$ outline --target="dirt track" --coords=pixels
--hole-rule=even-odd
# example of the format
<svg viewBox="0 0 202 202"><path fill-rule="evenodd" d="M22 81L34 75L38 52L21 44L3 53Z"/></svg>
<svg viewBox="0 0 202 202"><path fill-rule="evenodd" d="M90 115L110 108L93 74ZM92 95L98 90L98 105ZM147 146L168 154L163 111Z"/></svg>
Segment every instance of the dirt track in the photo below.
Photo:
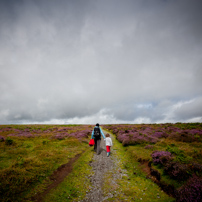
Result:
<svg viewBox="0 0 202 202"><path fill-rule="evenodd" d="M110 193L110 189L109 188L108 193L103 193L103 189L104 183L105 175L108 173L113 173L113 177L112 182L115 186L116 182L116 179L118 179L123 176L121 171L120 173L120 169L117 168L117 165L118 161L115 154L117 150L113 150L113 145L111 148L111 154L108 158L107 155L106 148L104 140L102 138L101 143L101 152L98 156L95 152L93 159L93 160L90 165L92 166L92 172L94 173L90 178L92 185L92 189L87 193L86 198L81 202L101 202L113 197L114 197L113 193ZM113 136L112 138L111 136L112 140L113 142Z"/></svg>
<svg viewBox="0 0 202 202"><path fill-rule="evenodd" d="M91 177L92 188L88 194L87 193L86 198L83 202L88 202L103 201L104 197L103 195L102 188L104 180L104 174L108 171L113 167L113 162L111 156L109 157L107 157L106 149L104 143L103 139L102 138L101 145L101 152L98 156L95 152L93 159L93 160L90 165L92 166L92 172L94 172L94 175L92 176Z"/></svg>
<svg viewBox="0 0 202 202"><path fill-rule="evenodd" d="M43 192L39 194L35 197L32 198L32 201L41 202L42 202L45 196L53 189L59 185L72 170L72 164L76 161L77 161L81 154L77 154L74 158L71 159L68 163L61 166L55 171L54 172L50 177L50 179L52 182Z"/></svg>

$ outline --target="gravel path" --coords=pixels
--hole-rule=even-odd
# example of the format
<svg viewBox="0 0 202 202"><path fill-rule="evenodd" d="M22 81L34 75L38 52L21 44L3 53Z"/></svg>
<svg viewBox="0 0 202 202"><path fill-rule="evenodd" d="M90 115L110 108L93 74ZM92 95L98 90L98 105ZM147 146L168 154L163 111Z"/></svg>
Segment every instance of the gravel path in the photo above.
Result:
<svg viewBox="0 0 202 202"><path fill-rule="evenodd" d="M92 173L94 173L94 174L90 176L91 184L92 182L92 187L90 191L86 194L86 198L81 202L101 202L106 200L114 196L112 193L105 193L105 197L103 191L104 181L105 175L110 172L113 172L113 182L116 183L115 180L121 177L121 172L117 171L118 172L114 172L114 170L118 170L117 168L117 164L118 162L115 154L116 150L113 150L113 145L111 148L111 153L112 153L108 158L107 156L106 147L104 141L102 137L101 144L101 152L98 156L95 152L93 159L93 160L90 164L92 167ZM113 142L113 137L111 137L112 139Z"/></svg>

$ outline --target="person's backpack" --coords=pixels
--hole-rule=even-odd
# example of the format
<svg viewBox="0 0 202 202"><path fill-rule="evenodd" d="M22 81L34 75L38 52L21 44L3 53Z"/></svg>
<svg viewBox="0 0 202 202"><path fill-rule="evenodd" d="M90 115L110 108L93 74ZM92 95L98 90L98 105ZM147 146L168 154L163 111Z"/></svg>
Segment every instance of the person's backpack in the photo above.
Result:
<svg viewBox="0 0 202 202"><path fill-rule="evenodd" d="M99 127L95 127L94 130L94 137L98 139L101 137L100 128Z"/></svg>

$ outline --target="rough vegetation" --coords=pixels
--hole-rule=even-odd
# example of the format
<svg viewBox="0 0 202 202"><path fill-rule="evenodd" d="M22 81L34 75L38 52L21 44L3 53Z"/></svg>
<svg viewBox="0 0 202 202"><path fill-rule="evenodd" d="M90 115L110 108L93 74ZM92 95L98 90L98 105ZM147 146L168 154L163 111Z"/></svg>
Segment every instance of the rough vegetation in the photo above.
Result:
<svg viewBox="0 0 202 202"><path fill-rule="evenodd" d="M0 147L0 189L1 201L19 201L23 198L27 198L32 197L35 193L40 192L45 188L43 184L46 180L57 168L71 160L75 156L88 148L88 138L91 132L91 126L79 126L75 125L71 126L37 125L14 125L12 126L0 126L0 133L1 138Z"/></svg>
<svg viewBox="0 0 202 202"><path fill-rule="evenodd" d="M101 156L94 155L93 149L88 146L93 125L10 125L0 126L0 189L1 201L35 201L37 195L42 196L46 193L45 201L84 201L90 199L94 200L96 196L91 195L96 185L100 186L100 198L103 201L167 201L174 201L173 196L178 202L189 201L202 202L202 123L179 123L173 124L169 123L167 124L132 124L102 125L103 129L114 135L115 139L111 158L106 158L104 149ZM72 160L79 155L79 159L70 166L71 173L65 171L66 173L56 187L54 184L54 174L57 170L57 175L67 165L71 164ZM104 173L100 172L98 180L94 174L98 172L100 162L104 167ZM51 190L47 191L48 187L55 187L55 191Z"/></svg>
<svg viewBox="0 0 202 202"><path fill-rule="evenodd" d="M193 123L185 124L181 123L173 124L156 124L124 125L106 125L105 128L115 134L118 141L122 143L123 146L126 146L131 153L132 157L141 162L147 161L150 168L150 174L156 177L154 181L160 186L167 188L166 184L174 187L170 192L178 201L202 201L202 183L201 179L202 175L202 152L201 148L202 144L202 123Z"/></svg>

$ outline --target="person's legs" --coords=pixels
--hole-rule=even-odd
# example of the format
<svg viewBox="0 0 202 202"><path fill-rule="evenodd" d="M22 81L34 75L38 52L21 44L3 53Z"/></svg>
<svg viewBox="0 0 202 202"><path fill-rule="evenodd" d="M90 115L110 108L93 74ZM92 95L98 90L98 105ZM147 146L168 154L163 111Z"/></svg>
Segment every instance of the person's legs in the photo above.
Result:
<svg viewBox="0 0 202 202"><path fill-rule="evenodd" d="M94 150L96 153L97 149L97 141L98 140L94 139L95 144L94 145Z"/></svg>
<svg viewBox="0 0 202 202"><path fill-rule="evenodd" d="M97 154L101 153L100 152L100 147L101 139L98 139L97 142Z"/></svg>
<svg viewBox="0 0 202 202"><path fill-rule="evenodd" d="M108 157L110 153L110 146L106 146L107 154Z"/></svg>

